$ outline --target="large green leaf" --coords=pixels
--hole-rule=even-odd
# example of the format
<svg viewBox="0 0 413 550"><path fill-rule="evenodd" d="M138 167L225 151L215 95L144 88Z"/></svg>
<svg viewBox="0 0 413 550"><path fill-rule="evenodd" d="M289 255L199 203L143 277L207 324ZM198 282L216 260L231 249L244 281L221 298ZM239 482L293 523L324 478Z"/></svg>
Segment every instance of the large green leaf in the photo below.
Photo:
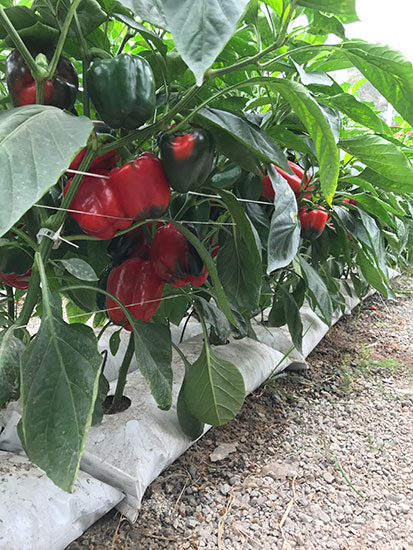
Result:
<svg viewBox="0 0 413 550"><path fill-rule="evenodd" d="M348 153L354 156L369 167L382 176L397 183L399 190L413 191L413 167L405 155L400 151L396 145L379 136L368 134L340 140L339 146Z"/></svg>
<svg viewBox="0 0 413 550"><path fill-rule="evenodd" d="M258 307L262 278L262 269L261 248L259 238L255 229L246 215L244 210L233 194L227 191L218 191L227 206L235 225L232 235L225 234L225 239L219 250L217 258L217 267L219 276L227 295L231 298L231 302L237 305L241 313L249 313Z"/></svg>
<svg viewBox="0 0 413 550"><path fill-rule="evenodd" d="M202 83L205 71L211 66L236 29L236 25L249 1L248 0L157 0L157 4L161 3L167 25L173 36L176 47L183 59L194 74L198 85Z"/></svg>
<svg viewBox="0 0 413 550"><path fill-rule="evenodd" d="M245 388L243 378L236 366L229 362L220 358L213 354L208 344L204 343L203 349L199 357L189 369L185 379L184 392L184 398L190 412L202 422L217 426L224 424L233 419L242 406L245 396Z"/></svg>
<svg viewBox="0 0 413 550"><path fill-rule="evenodd" d="M355 0L297 0L297 4L305 7L320 10L324 12L332 13L340 15L355 15Z"/></svg>
<svg viewBox="0 0 413 550"><path fill-rule="evenodd" d="M274 188L275 194L275 198L274 203L275 207L271 222L267 248L268 260L267 274L277 269L287 266L295 256L298 250L300 239L300 228L297 222L298 218L298 208L294 193L284 178L280 177L273 167L270 166L268 172Z"/></svg>
<svg viewBox="0 0 413 550"><path fill-rule="evenodd" d="M366 168L361 174L354 179L354 183L362 186L363 181L367 182L375 186L387 191L392 191L396 193L413 193L413 186L411 181L402 182L393 180L375 171L370 168Z"/></svg>
<svg viewBox="0 0 413 550"><path fill-rule="evenodd" d="M15 336L11 328L0 333L0 409L6 406L8 402L19 398L20 374L20 359L25 349L23 342Z"/></svg>
<svg viewBox="0 0 413 550"><path fill-rule="evenodd" d="M161 0L119 0L121 4L132 10L141 20L147 21L157 26L167 29L167 22L163 13L162 8L162 4Z"/></svg>
<svg viewBox="0 0 413 550"><path fill-rule="evenodd" d="M386 297L388 297L388 286L384 281L382 275L375 264L374 260L369 252L360 246L357 250L357 255L358 265L363 275L367 282Z"/></svg>
<svg viewBox="0 0 413 550"><path fill-rule="evenodd" d="M54 107L33 105L0 112L0 193L2 199L0 203L0 237L51 187L68 167L72 158L79 149L85 145L93 126L91 120L83 117L74 117Z"/></svg>
<svg viewBox="0 0 413 550"><path fill-rule="evenodd" d="M391 131L387 125L367 104L360 101L354 96L350 94L343 93L332 96L320 98L319 102L339 110L355 121L373 130L378 133L388 135L392 135Z"/></svg>
<svg viewBox="0 0 413 550"><path fill-rule="evenodd" d="M139 367L143 375L149 384L152 394L158 405L163 410L169 409L172 403L172 383L173 375L171 366L172 358L172 347L170 329L163 325L159 325L145 322L135 319L133 324L134 328L135 350L135 356Z"/></svg>
<svg viewBox="0 0 413 550"><path fill-rule="evenodd" d="M405 58L400 52L387 46L376 44L370 44L361 40L354 40L343 43L341 50L355 66L371 83L395 108L410 124L413 124L413 68L412 63Z"/></svg>
<svg viewBox="0 0 413 550"><path fill-rule="evenodd" d="M299 310L299 307L293 295L281 284L279 288L282 300L285 318L291 337L293 344L300 353L302 350L303 326Z"/></svg>
<svg viewBox="0 0 413 550"><path fill-rule="evenodd" d="M317 271L301 256L300 259L300 263L303 274L308 286L308 290L310 297L313 309L317 314L326 324L331 325L333 311L331 299L327 287L325 283Z"/></svg>
<svg viewBox="0 0 413 550"><path fill-rule="evenodd" d="M284 154L276 142L265 133L262 129L248 121L240 115L225 110L210 108L204 108L199 112L199 116L228 133L237 140L245 145L259 158L268 162L273 162L284 169L290 171Z"/></svg>
<svg viewBox="0 0 413 550"><path fill-rule="evenodd" d="M97 395L102 358L98 348L96 335L90 327L79 324L68 325L62 320L58 301L51 297L45 278L42 282L43 311L40 329L37 335L30 343L22 357L21 364L21 402L22 408L21 433L23 446L29 458L45 472L63 490L70 491L76 478Z"/></svg>

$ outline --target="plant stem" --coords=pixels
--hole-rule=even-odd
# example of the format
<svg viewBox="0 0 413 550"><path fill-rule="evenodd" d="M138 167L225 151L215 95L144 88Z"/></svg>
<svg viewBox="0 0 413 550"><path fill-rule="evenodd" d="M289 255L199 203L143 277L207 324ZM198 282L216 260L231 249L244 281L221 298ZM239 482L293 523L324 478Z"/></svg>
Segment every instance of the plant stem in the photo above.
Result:
<svg viewBox="0 0 413 550"><path fill-rule="evenodd" d="M50 80L53 76L56 70L60 56L62 52L63 48L72 20L79 5L82 0L73 0L65 19L58 42L51 61L49 65L48 77Z"/></svg>
<svg viewBox="0 0 413 550"><path fill-rule="evenodd" d="M117 383L115 392L112 403L112 408L115 412L119 408L122 399L124 388L126 383L126 379L130 364L134 353L135 345L134 340L134 336L133 331L130 335L128 346L125 354L119 371Z"/></svg>
<svg viewBox="0 0 413 550"><path fill-rule="evenodd" d="M36 104L43 105L44 105L44 100L45 84L45 80L36 80Z"/></svg>
<svg viewBox="0 0 413 550"><path fill-rule="evenodd" d="M17 49L23 57L34 79L39 76L39 71L35 60L28 49L15 28L5 12L4 8L0 5L0 19L4 28L5 28L13 41Z"/></svg>
<svg viewBox="0 0 413 550"><path fill-rule="evenodd" d="M8 310L9 317L13 320L14 320L15 313L14 300L14 292L12 287L8 285L6 285L7 298Z"/></svg>

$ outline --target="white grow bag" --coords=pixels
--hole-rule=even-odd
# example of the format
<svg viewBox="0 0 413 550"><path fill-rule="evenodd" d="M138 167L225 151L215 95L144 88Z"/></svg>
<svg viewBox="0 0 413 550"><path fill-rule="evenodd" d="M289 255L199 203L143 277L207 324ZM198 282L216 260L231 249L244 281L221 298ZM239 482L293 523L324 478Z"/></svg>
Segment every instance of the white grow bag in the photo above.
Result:
<svg viewBox="0 0 413 550"><path fill-rule="evenodd" d="M159 410L136 364L132 363L124 394L131 399L132 405L124 412L105 416L101 425L91 428L81 463L81 471L75 489L70 495L60 490L35 466L30 466L26 458L0 452L0 459L11 464L14 473L6 484L1 483L0 522L0 550L62 550L84 530L115 505L133 522L137 518L142 497L149 484L170 464L194 443L180 429L176 413L176 399L184 374L184 367L179 356L174 351L173 362L174 381L173 388L173 407L167 412ZM329 329L305 304L301 310L304 328L303 355L295 351L286 359L282 359L292 345L287 328L267 328L254 321L254 328L259 341L247 338L214 348L214 352L220 357L234 363L242 372L247 392L254 391L273 371L280 372L292 363L305 364L305 358L321 340ZM0 449L22 452L16 429L19 416L16 404L12 404L0 418L0 430L5 426L0 436ZM187 339L180 347L190 362L198 358L202 348L202 335ZM23 479L13 464L23 460L28 468L36 472L38 483L34 488L31 476ZM105 374L114 380L120 365L109 353ZM349 295L346 299L346 313L350 313L360 300ZM192 321L188 335L201 331L198 323ZM175 341L179 340L180 332L175 330L173 337ZM341 317L341 312L336 312L333 324ZM101 346L108 349L108 342L102 339ZM49 518L58 518L58 536L55 529L57 521ZM34 541L31 547L27 541ZM116 386L113 381L111 391Z"/></svg>

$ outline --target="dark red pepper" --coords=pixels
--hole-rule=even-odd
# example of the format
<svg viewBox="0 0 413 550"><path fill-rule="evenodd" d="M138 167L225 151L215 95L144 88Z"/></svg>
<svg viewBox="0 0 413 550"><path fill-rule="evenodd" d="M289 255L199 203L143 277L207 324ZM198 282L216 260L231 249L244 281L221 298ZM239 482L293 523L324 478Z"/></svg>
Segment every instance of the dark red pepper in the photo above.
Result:
<svg viewBox="0 0 413 550"><path fill-rule="evenodd" d="M154 271L159 278L173 286L180 288L190 283L194 286L201 286L206 280L208 276L208 272L199 254L182 233L174 225L170 224L160 228L155 234L151 246L151 260Z"/></svg>
<svg viewBox="0 0 413 550"><path fill-rule="evenodd" d="M33 264L33 260L30 255L20 248L4 246L6 247L0 247L0 280L6 284L21 290L26 290L29 285L29 279L31 275L31 265Z"/></svg>
<svg viewBox="0 0 413 550"><path fill-rule="evenodd" d="M146 260L148 260L150 256L150 248L147 242L144 230L140 226L119 237L114 238L109 245L107 251L114 265L118 265L130 258L137 257Z"/></svg>
<svg viewBox="0 0 413 550"><path fill-rule="evenodd" d="M90 172L101 169L108 170L112 168L120 159L120 153L114 149L109 151L103 155L97 156L94 158L88 170ZM87 148L83 148L75 157L71 163L69 169L77 171L86 153Z"/></svg>
<svg viewBox="0 0 413 550"><path fill-rule="evenodd" d="M122 167L111 170L110 174L111 180L111 184L115 193L119 198L126 216L138 221L150 218L156 218L160 216L167 210L170 200L170 190L168 182L160 160L152 153L145 152L135 160L124 164Z"/></svg>
<svg viewBox="0 0 413 550"><path fill-rule="evenodd" d="M85 176L82 181L78 190L70 206L70 209L78 212L70 212L71 217L75 219L83 231L102 240L110 239L115 235L116 231L128 228L132 223L132 219L127 216L124 211L123 206L113 186L111 179L107 179L109 172L105 170L98 170L94 173L107 177L98 178L100 177ZM64 190L64 196L67 192L72 182L72 178L67 184Z"/></svg>
<svg viewBox="0 0 413 550"><path fill-rule="evenodd" d="M275 170L286 180L297 197L299 197L301 193L307 192L304 196L304 198L310 199L312 194L308 192L312 189L309 185L311 178L307 173L303 181L304 170L296 164L288 160L289 165L294 174L289 174L285 171L275 165L272 165ZM273 202L275 196L273 187L271 183L270 177L267 175L262 178L263 188L263 196Z"/></svg>
<svg viewBox="0 0 413 550"><path fill-rule="evenodd" d="M51 79L45 81L44 96L44 104L51 105L63 109L71 110L75 102L78 89L78 77L75 69L71 62L66 57L60 56L55 75ZM32 104L36 104L36 85L29 69L25 63L23 56L17 50L13 50L6 58L6 70L5 68L7 86L14 105L15 107Z"/></svg>
<svg viewBox="0 0 413 550"><path fill-rule="evenodd" d="M181 193L185 193L191 190L196 190L205 183L211 171L214 157L214 141L212 135L206 130L202 128L194 128L188 133L183 135L160 133L158 137L158 142L161 160L171 186L175 190Z"/></svg>
<svg viewBox="0 0 413 550"><path fill-rule="evenodd" d="M301 225L301 236L303 239L314 240L318 238L322 233L330 216L324 208L320 206L318 210L304 209L299 209L299 217Z"/></svg>
<svg viewBox="0 0 413 550"><path fill-rule="evenodd" d="M159 307L163 290L165 283L156 276L153 269L150 261L146 261L139 258L130 258L117 267L112 269L107 280L106 290L121 301L127 308L134 317L143 321L149 321ZM106 297L106 305L109 316L114 323L122 326L127 330L132 331L133 329L122 310L111 298Z"/></svg>

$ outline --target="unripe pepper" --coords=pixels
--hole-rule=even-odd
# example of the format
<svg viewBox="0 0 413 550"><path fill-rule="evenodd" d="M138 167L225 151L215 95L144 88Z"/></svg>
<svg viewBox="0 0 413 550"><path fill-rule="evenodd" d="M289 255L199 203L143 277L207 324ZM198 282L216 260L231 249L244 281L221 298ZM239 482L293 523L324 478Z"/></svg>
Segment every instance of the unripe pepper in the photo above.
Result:
<svg viewBox="0 0 413 550"><path fill-rule="evenodd" d="M167 175L170 184L173 189L181 193L196 190L204 184L208 177L212 169L214 154L214 141L212 135L206 130L202 128L193 128L190 132L183 135L160 133L158 137L158 142L162 164Z"/></svg>
<svg viewBox="0 0 413 550"><path fill-rule="evenodd" d="M201 258L196 250L181 232L174 225L170 224L162 227L156 232L151 245L150 256L154 271L159 278L173 286L180 288L190 283L194 286L201 286L206 280L208 276L208 272Z"/></svg>
<svg viewBox="0 0 413 550"><path fill-rule="evenodd" d="M152 267L151 262L143 260L140 258L130 258L117 267L112 269L107 280L106 290L121 301L127 308L134 317L143 321L149 321L159 307L163 290L165 283L156 276ZM123 326L126 330L133 331L132 327L128 321L123 311L111 298L106 297L106 305L109 316L114 323Z"/></svg>
<svg viewBox="0 0 413 550"><path fill-rule="evenodd" d="M301 225L301 236L303 239L314 240L318 238L322 233L330 216L326 210L322 206L317 210L299 209L299 217Z"/></svg>
<svg viewBox="0 0 413 550"><path fill-rule="evenodd" d="M111 180L107 178L109 171L105 170L97 170L95 173L106 177L101 177L85 176L82 181L78 190L70 206L70 210L77 211L69 213L75 219L83 231L88 234L104 240L112 238L115 234L117 230L121 230L125 229L131 225L133 220L126 215L118 196L113 187ZM72 182L72 178L67 184L64 190L64 196L67 192Z"/></svg>
<svg viewBox="0 0 413 550"><path fill-rule="evenodd" d="M94 61L88 70L86 74L89 95L103 121L112 128L119 128L134 129L142 125L153 116L156 107L155 82L152 70L148 62L142 57L135 55L122 54L113 58Z"/></svg>
<svg viewBox="0 0 413 550"><path fill-rule="evenodd" d="M78 89L78 79L76 71L70 60L62 56L60 56L55 75L51 79L45 81L44 94L44 104L53 106L63 109L71 110L75 102ZM25 63L23 56L17 50L13 50L6 58L6 81L13 104L16 107L36 103L36 85L29 69Z"/></svg>

